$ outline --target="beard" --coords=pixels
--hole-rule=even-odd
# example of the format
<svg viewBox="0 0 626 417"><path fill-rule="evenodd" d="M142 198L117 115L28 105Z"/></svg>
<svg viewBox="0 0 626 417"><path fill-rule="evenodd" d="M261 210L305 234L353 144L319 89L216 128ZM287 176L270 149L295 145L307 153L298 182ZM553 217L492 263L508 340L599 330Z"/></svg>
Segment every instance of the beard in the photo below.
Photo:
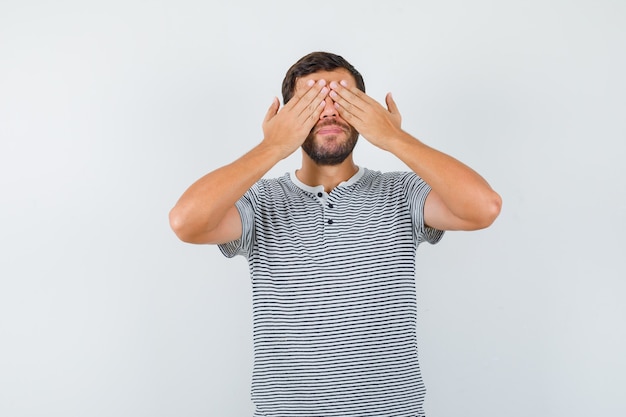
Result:
<svg viewBox="0 0 626 417"><path fill-rule="evenodd" d="M358 139L359 133L350 125L333 120L329 120L320 123L313 128L303 143L302 148L307 155L318 165L337 165L343 162L352 152L356 145ZM331 126L340 127L347 136L343 141L340 141L339 135L327 135L323 138L316 139L316 134L322 127Z"/></svg>

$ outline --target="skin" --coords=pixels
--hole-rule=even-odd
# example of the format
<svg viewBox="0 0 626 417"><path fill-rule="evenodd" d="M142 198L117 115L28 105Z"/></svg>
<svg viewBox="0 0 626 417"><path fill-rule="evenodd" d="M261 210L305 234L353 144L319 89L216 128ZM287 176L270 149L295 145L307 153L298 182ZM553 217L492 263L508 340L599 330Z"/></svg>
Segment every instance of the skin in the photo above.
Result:
<svg viewBox="0 0 626 417"><path fill-rule="evenodd" d="M501 198L478 173L454 158L428 146L401 129L401 115L390 93L385 98L385 107L356 88L355 80L346 69L338 69L333 71L322 71L303 77L297 81L294 96L281 110L277 97L270 106L263 121L264 138L259 144L237 160L213 171L193 183L183 194L170 213L170 225L179 238L185 242L214 244L225 243L238 239L242 231L241 220L234 204L247 190L277 163L297 150L309 136L316 146L331 152L349 139L349 130L334 129L335 123L353 126L365 139L381 149L392 153L429 184L432 189L425 202L424 216L427 225L442 230L476 230L490 226L499 214L501 207ZM358 170L350 153L342 163L331 165L319 165L302 151L302 165L295 175L305 184L313 186L323 185L327 192L352 177ZM327 123L333 123L331 127L319 128Z"/></svg>

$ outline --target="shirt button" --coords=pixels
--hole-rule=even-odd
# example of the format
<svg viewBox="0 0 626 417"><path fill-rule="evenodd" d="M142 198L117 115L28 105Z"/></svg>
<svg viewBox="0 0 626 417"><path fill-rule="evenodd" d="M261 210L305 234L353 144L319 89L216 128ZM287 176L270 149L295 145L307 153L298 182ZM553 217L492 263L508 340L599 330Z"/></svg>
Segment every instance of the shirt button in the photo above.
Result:
<svg viewBox="0 0 626 417"><path fill-rule="evenodd" d="M318 192L317 195L318 197L322 197L324 195L320 192Z"/></svg>
<svg viewBox="0 0 626 417"><path fill-rule="evenodd" d="M331 202L330 204L329 202L328 207L332 209L334 206Z"/></svg>
<svg viewBox="0 0 626 417"><path fill-rule="evenodd" d="M334 223L332 219L330 219L326 222L330 225L332 225Z"/></svg>

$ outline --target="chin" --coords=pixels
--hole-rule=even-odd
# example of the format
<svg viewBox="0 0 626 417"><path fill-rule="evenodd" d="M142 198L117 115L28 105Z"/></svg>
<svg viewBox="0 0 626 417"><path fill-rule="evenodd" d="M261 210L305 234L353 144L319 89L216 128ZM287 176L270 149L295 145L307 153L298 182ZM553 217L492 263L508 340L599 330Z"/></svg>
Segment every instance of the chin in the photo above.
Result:
<svg viewBox="0 0 626 417"><path fill-rule="evenodd" d="M303 151L319 166L331 166L341 164L352 152L356 144L356 138L354 141L347 139L340 141L329 138L326 138L321 141L315 140L307 140L302 146ZM323 142L328 142L330 141L333 143L326 143L324 146Z"/></svg>

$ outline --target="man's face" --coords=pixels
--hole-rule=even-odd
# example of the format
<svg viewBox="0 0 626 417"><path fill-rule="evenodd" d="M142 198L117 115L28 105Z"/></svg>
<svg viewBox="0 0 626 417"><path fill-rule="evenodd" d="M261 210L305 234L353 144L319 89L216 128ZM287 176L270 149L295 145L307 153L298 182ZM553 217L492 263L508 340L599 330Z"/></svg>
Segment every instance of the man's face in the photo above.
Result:
<svg viewBox="0 0 626 417"><path fill-rule="evenodd" d="M359 133L343 119L339 115L332 99L327 95L326 104L318 122L313 128L302 145L302 149L317 165L337 165L344 161L352 152L357 142ZM295 92L302 93L307 90L306 83L310 80L318 81L322 79L326 81L327 85L334 81L338 83L344 79L348 84L348 88L356 87L354 78L347 69L340 68L332 71L320 71L300 78L296 83Z"/></svg>

